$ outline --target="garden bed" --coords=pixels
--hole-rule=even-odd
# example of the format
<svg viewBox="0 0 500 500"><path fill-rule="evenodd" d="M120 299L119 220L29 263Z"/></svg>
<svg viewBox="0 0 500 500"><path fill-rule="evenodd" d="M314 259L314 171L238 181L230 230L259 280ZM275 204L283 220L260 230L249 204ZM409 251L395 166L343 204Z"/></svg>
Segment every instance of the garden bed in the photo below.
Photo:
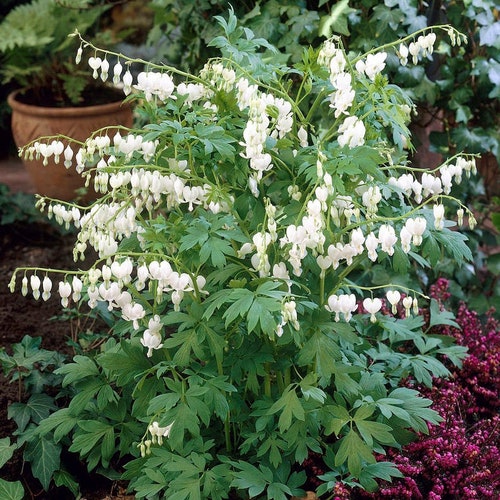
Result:
<svg viewBox="0 0 500 500"><path fill-rule="evenodd" d="M42 337L41 348L71 356L73 352L67 341L71 339L71 322L60 320L61 311L60 298L55 294L47 301L35 301L32 296L23 297L20 293L11 294L8 285L13 271L17 266L34 265L70 269L76 265L71 259L74 236L70 235L61 235L50 226L42 224L0 226L0 346L5 347L8 353L12 354L12 345L20 342L26 334L32 337ZM18 452L0 471L0 477L10 481L21 480L29 498L36 498L42 500L70 499L75 497L65 488L53 488L47 492L43 491L38 481L32 477L29 466L23 466L22 454ZM121 486L117 483L105 480L102 476L89 476L84 465L73 459L74 474L78 477L84 498L88 500L119 499L133 498L125 495ZM11 437L16 428L15 422L7 417L8 406L12 403L18 401L18 387L16 383L10 383L0 371L0 438Z"/></svg>

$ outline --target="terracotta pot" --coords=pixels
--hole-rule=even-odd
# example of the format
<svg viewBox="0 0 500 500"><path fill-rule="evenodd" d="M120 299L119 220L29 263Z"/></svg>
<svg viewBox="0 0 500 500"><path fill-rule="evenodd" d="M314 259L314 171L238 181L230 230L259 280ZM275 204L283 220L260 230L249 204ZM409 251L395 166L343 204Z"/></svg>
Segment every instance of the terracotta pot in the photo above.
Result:
<svg viewBox="0 0 500 500"><path fill-rule="evenodd" d="M17 146L21 147L41 136L48 136L62 134L80 141L84 141L96 130L105 126L114 125L120 125L131 127L133 119L131 106L120 101L94 106L58 108L37 106L23 103L16 99L18 90L8 95L8 103L12 110L12 129L14 140ZM74 200L76 196L75 191L84 186L84 179L75 171L74 167L66 169L63 164L63 159L56 165L51 158L47 166L42 166L42 160L22 160L31 178L37 193L41 195L66 201ZM107 133L112 137L115 132L111 130Z"/></svg>

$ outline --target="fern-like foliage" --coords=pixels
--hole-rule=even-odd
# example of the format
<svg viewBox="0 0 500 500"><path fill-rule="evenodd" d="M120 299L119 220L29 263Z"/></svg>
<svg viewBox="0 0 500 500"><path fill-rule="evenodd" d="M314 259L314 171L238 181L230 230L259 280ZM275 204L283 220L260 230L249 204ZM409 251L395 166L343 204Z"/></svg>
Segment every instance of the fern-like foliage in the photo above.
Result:
<svg viewBox="0 0 500 500"><path fill-rule="evenodd" d="M9 13L0 25L0 52L5 52L19 48L37 47L44 46L51 43L54 39L54 32L57 23L53 16L53 12L55 4L55 0L35 0L31 3L17 6Z"/></svg>
<svg viewBox="0 0 500 500"><path fill-rule="evenodd" d="M32 0L30 3L14 7L0 23L0 76L3 84L12 82L21 87L29 87L38 96L48 91L65 93L62 99L74 104L79 100L80 94L90 81L90 75L77 70L75 66L67 67L73 63L76 52L76 47L72 39L67 36L77 29L82 33L97 32L99 18L109 5L101 5L93 6L91 0L87 0L78 5L65 5L57 0ZM69 86L68 79L72 79ZM81 79L80 83L74 80ZM66 92L67 87L71 92Z"/></svg>

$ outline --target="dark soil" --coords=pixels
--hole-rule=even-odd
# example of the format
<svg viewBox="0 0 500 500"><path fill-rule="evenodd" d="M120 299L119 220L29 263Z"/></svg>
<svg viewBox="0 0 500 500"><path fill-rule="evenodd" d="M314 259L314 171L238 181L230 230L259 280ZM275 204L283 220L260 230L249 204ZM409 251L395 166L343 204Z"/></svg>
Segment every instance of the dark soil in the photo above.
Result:
<svg viewBox="0 0 500 500"><path fill-rule="evenodd" d="M54 92L50 89L46 88L29 89L16 95L16 100L24 104L47 107L65 108L70 107L84 107L123 101L124 95L122 91L104 84L100 85L96 85L92 84L85 87L80 96L78 101L71 100L62 92Z"/></svg>
<svg viewBox="0 0 500 500"><path fill-rule="evenodd" d="M63 311L56 293L46 302L28 296L24 298L20 292L20 282L23 275L18 276L16 293L9 293L8 284L16 267L31 266L70 269L77 266L72 259L72 245L75 237L71 235L62 235L52 227L41 224L0 226L0 348L5 348L7 353L12 354L11 346L21 341L24 336L42 337L41 349L57 350L71 358L73 352L68 343L72 336L72 323L55 318ZM0 470L0 477L10 481L21 480L26 493L25 499L53 500L74 498L67 488L54 488L45 493L39 482L30 475L30 466L23 464L21 450ZM125 495L121 485L99 476L90 476L86 471L85 465L79 462L77 457L72 457L72 471L79 482L84 500L129 499L133 497ZM16 428L15 422L7 418L8 406L19 399L17 384L9 382L0 369L0 438L11 437Z"/></svg>

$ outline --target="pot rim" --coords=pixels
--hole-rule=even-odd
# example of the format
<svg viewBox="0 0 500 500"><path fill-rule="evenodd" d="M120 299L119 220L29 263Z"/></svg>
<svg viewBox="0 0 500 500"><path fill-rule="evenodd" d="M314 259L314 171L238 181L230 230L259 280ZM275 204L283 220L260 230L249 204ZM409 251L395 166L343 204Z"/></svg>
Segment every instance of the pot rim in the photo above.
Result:
<svg viewBox="0 0 500 500"><path fill-rule="evenodd" d="M34 105L20 102L16 98L20 91L19 89L11 92L7 97L7 102L13 111L16 111L27 115L38 116L70 117L81 116L89 116L115 111L121 108L132 108L131 104L123 99L108 103L95 105L77 107L73 106L59 108Z"/></svg>

